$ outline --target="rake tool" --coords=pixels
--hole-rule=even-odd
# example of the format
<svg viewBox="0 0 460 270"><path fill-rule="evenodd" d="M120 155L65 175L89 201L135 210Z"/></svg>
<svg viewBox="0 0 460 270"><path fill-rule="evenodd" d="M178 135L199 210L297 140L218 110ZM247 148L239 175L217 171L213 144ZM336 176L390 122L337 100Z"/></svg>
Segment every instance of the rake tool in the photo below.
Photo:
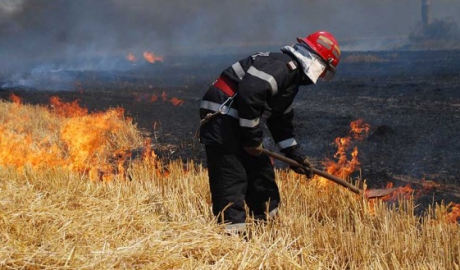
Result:
<svg viewBox="0 0 460 270"><path fill-rule="evenodd" d="M373 189L367 189L364 191L355 186L348 182L340 178L320 170L315 168L311 168L313 173L320 176L332 181L342 186L347 188L351 191L359 195L363 195L368 199L372 198L376 198L385 196L391 193L398 188ZM284 162L292 166L297 167L303 166L296 161L274 152L272 152L266 149L262 149L262 153L267 155L273 158Z"/></svg>

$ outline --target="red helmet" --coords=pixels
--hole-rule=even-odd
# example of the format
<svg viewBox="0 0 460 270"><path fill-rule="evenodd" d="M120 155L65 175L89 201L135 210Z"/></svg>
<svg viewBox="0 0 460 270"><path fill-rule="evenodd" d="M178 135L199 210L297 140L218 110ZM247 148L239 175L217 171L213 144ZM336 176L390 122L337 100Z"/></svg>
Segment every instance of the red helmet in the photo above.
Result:
<svg viewBox="0 0 460 270"><path fill-rule="evenodd" d="M330 63L335 67L337 67L340 57L340 50L339 45L337 41L333 35L328 32L324 31L319 31L309 35L305 38L297 38L298 42L305 43L326 61Z"/></svg>
<svg viewBox="0 0 460 270"><path fill-rule="evenodd" d="M333 35L328 32L324 31L319 31L309 35L305 38L297 38L298 42L306 44L319 56L324 60L327 66L326 70L330 72L332 76L335 74L335 69L339 63L341 51L339 45L337 41ZM323 74L322 78L324 76L328 77L327 74Z"/></svg>

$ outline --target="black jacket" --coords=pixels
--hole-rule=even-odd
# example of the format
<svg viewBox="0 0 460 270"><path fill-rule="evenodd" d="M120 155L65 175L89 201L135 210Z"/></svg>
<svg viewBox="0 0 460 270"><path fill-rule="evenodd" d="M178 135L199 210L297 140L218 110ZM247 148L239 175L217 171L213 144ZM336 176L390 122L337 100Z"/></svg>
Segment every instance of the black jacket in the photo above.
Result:
<svg viewBox="0 0 460 270"><path fill-rule="evenodd" d="M219 115L201 127L200 134L200 142L210 145L217 144L225 146L229 149L236 148L256 146L262 143L263 137L263 130L261 118L267 118L267 125L275 142L284 153L290 152L298 147L294 137L294 132L292 122L294 114L292 104L300 85L311 84L310 80L305 76L295 58L285 53L258 53L237 62L223 71L220 78L224 78L237 94L230 110L226 115ZM206 114L217 111L220 105L228 99L228 95L213 84L204 95L200 108L200 115L202 120Z"/></svg>

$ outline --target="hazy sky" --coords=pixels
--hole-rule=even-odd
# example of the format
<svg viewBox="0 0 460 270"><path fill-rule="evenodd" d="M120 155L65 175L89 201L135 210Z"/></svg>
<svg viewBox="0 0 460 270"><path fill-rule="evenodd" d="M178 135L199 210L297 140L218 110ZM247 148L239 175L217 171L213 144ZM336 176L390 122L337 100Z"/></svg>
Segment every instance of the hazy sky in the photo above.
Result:
<svg viewBox="0 0 460 270"><path fill-rule="evenodd" d="M336 36L344 50L351 49L367 50L374 49L387 49L394 45L390 42L407 36L420 20L420 0L314 0L308 1L282 0L229 0L225 1L197 0L53 0L0 0L0 56L4 61L18 61L18 59L35 59L43 57L68 57L93 53L100 55L117 53L138 52L148 50L160 54L225 51L229 48L242 48L249 45L271 45L276 46L294 43L297 36L304 36L316 30L328 30ZM460 0L431 0L433 19L455 18L459 25Z"/></svg>

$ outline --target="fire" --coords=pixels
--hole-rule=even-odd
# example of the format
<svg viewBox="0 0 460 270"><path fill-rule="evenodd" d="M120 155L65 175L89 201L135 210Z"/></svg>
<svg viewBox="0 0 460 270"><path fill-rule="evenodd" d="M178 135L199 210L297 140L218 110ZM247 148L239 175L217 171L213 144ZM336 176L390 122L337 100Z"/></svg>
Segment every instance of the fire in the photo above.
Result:
<svg viewBox="0 0 460 270"><path fill-rule="evenodd" d="M148 162L158 167L158 161L148 141L144 142L132 120L124 116L124 112L122 108L111 109L104 112L89 113L87 109L81 108L76 101L67 103L62 101L57 97L51 97L49 109L44 108L31 111L28 107L16 104L4 112L0 129L0 166L11 166L16 168L20 171L27 167L37 170L53 167L59 167L64 168L87 175L92 181L110 181L114 179L125 179L128 161L135 158L143 162ZM133 156L134 151L140 155Z"/></svg>
<svg viewBox="0 0 460 270"><path fill-rule="evenodd" d="M74 101L69 103L61 102L61 101L58 97L54 96L53 95L50 99L51 107L56 114L65 117L74 117L83 116L88 114L88 110L80 107L77 100Z"/></svg>
<svg viewBox="0 0 460 270"><path fill-rule="evenodd" d="M368 134L370 127L370 125L363 122L363 120L359 119L350 123L351 130L350 132L352 135L354 139L361 140Z"/></svg>
<svg viewBox="0 0 460 270"><path fill-rule="evenodd" d="M410 184L405 185L407 186L397 188L396 190L389 194L381 198L382 201L396 201L399 199L405 199L407 200L414 196L414 190L410 185ZM393 182L392 184L391 182L387 184L386 188L392 188L393 186Z"/></svg>
<svg viewBox="0 0 460 270"><path fill-rule="evenodd" d="M133 53L129 53L126 58L127 58L128 61L132 62L136 62L137 59Z"/></svg>
<svg viewBox="0 0 460 270"><path fill-rule="evenodd" d="M135 93L134 96L135 100L138 102L140 102L147 101L152 103L158 101L160 98L157 94L139 94ZM160 95L163 102L169 102L175 106L179 106L183 104L184 102L185 101L176 97L171 97L173 98L168 99L168 96L164 90L161 95Z"/></svg>
<svg viewBox="0 0 460 270"><path fill-rule="evenodd" d="M154 94L150 97L150 102L154 102L158 100L158 96Z"/></svg>
<svg viewBox="0 0 460 270"><path fill-rule="evenodd" d="M11 101L15 103L16 104L21 104L22 102L21 98L13 93L9 96L9 97Z"/></svg>
<svg viewBox="0 0 460 270"><path fill-rule="evenodd" d="M184 101L175 97L174 97L170 99L170 101L173 105L178 106L182 105L184 102Z"/></svg>
<svg viewBox="0 0 460 270"><path fill-rule="evenodd" d="M110 110L106 112L83 116L81 117L72 117L66 121L62 127L61 126L60 136L62 140L67 146L67 155L72 162L68 165L79 171L84 170L87 165L87 162L94 162L91 160L94 155L102 157L108 155L107 151L110 151L107 142L108 137L97 135L100 134L117 134L123 127L123 122L118 120L122 119L123 112L122 108L117 110Z"/></svg>
<svg viewBox="0 0 460 270"><path fill-rule="evenodd" d="M358 150L356 146L352 147L355 140L363 140L367 135L370 129L370 126L359 119L350 123L350 135L345 137L337 137L334 141L334 143L337 147L337 151L334 156L337 161L325 160L324 164L328 173L339 177L343 179L348 179L350 175L358 169L359 169L360 163L358 159ZM423 188L419 189L413 189L410 184L397 188L389 194L380 198L373 198L368 200L368 210L371 215L375 215L375 207L378 202L394 202L400 200L408 200L419 197L423 194L425 194L439 186L439 184L437 184L432 181L422 180L421 184ZM447 204L445 217L448 222L456 223L460 221L460 204L452 203ZM318 184L323 186L330 182L315 174L313 181ZM392 182L387 184L386 188L390 189L394 187ZM351 153L349 149L353 149ZM347 153L350 153L348 158Z"/></svg>
<svg viewBox="0 0 460 270"><path fill-rule="evenodd" d="M359 119L350 123L351 130L350 131L350 136L344 137L337 137L334 142L337 147L337 151L333 157L338 161L326 160L324 163L327 172L331 174L339 177L343 179L347 179L351 174L359 168L360 163L358 159L358 149L355 145L352 149L354 139L355 140L362 140L368 133L370 126L366 124L360 119ZM352 148L350 155L350 160L347 154L350 149Z"/></svg>
<svg viewBox="0 0 460 270"><path fill-rule="evenodd" d="M453 203L449 203L447 207L447 208L451 210L448 212L446 217L448 222L457 223L460 219L460 204Z"/></svg>
<svg viewBox="0 0 460 270"><path fill-rule="evenodd" d="M163 61L163 57L158 56L151 52L147 52L147 51L143 53L143 55L145 59L146 60L151 63L154 63L158 61L162 62Z"/></svg>
<svg viewBox="0 0 460 270"><path fill-rule="evenodd" d="M140 102L145 101L150 99L149 94L143 93L134 93L134 99L138 102Z"/></svg>
<svg viewBox="0 0 460 270"><path fill-rule="evenodd" d="M147 138L144 142L144 148L145 150L142 157L145 164L153 164L157 176L167 177L169 175L169 171L165 168L162 167L160 162L158 162L158 160L157 156L150 146L152 141L151 138Z"/></svg>

